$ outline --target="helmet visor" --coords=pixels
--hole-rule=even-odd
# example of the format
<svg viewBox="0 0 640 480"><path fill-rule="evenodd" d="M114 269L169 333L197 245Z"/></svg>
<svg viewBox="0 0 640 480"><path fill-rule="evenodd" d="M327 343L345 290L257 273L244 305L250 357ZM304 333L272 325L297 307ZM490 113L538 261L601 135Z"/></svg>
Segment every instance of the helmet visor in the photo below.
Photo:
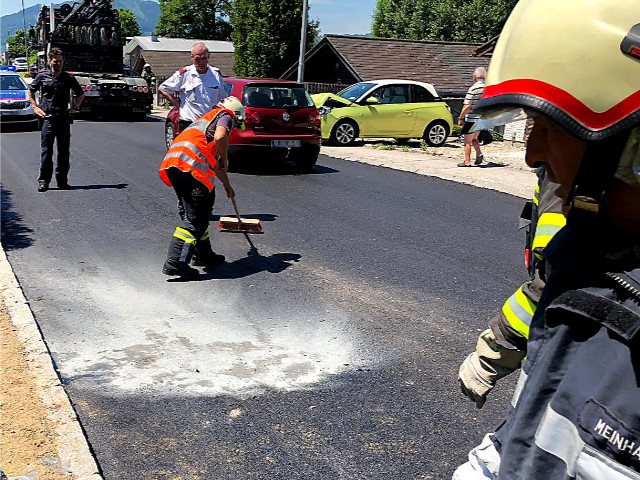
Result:
<svg viewBox="0 0 640 480"><path fill-rule="evenodd" d="M507 108L494 109L481 114L480 119L476 121L470 132L474 132L484 130L491 130L495 127L502 126L513 122L525 120L529 118L534 118L536 115L534 111L520 107L505 107Z"/></svg>

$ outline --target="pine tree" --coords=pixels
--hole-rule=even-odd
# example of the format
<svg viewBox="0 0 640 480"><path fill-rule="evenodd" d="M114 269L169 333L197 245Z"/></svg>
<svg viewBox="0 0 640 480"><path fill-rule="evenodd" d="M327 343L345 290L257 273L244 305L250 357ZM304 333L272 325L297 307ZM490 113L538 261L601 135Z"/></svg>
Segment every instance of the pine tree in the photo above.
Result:
<svg viewBox="0 0 640 480"><path fill-rule="evenodd" d="M379 37L425 40L477 42L484 42L499 34L507 18L518 0L377 0L372 27L372 35Z"/></svg>
<svg viewBox="0 0 640 480"><path fill-rule="evenodd" d="M131 10L124 8L118 10L119 14L119 18L121 34L124 37L129 37L138 36L142 34L140 29L138 20L134 13Z"/></svg>
<svg viewBox="0 0 640 480"><path fill-rule="evenodd" d="M227 19L231 6L231 0L159 0L161 13L156 28L156 33L161 36L182 38L201 39L230 40L231 27Z"/></svg>
<svg viewBox="0 0 640 480"><path fill-rule="evenodd" d="M303 1L299 0L234 0L231 17L233 32L231 37L234 45L234 71L236 75L245 76L279 78L299 57ZM307 49L311 48L318 34L319 26L318 21L311 21L308 26Z"/></svg>

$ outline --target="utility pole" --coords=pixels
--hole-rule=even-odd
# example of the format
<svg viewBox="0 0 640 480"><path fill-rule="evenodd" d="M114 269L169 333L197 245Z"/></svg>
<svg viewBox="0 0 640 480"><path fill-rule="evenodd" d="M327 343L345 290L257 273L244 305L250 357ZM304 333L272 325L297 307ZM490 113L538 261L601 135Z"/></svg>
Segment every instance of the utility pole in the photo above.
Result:
<svg viewBox="0 0 640 480"><path fill-rule="evenodd" d="M304 78L304 63L306 52L306 40L307 36L308 16L308 0L303 0L303 6L302 23L301 36L300 53L298 69L298 77L297 79L298 83L302 83Z"/></svg>
<svg viewBox="0 0 640 480"><path fill-rule="evenodd" d="M30 73L30 64L29 59L28 42L27 37L26 22L25 13L24 0L22 0L22 7L23 21L24 35L25 51L25 55L27 62L27 73Z"/></svg>

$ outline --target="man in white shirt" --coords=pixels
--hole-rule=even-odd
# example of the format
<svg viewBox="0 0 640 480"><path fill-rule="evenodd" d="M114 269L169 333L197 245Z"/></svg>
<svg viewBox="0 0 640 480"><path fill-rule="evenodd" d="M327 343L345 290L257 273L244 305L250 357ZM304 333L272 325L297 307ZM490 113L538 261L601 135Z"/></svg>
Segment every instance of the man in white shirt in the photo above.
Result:
<svg viewBox="0 0 640 480"><path fill-rule="evenodd" d="M174 106L179 107L179 130L181 131L193 122L205 114L221 101L228 96L224 88L224 82L219 69L208 65L209 57L209 52L204 42L199 42L193 45L191 53L192 64L177 71L160 86L158 90Z"/></svg>
<svg viewBox="0 0 640 480"><path fill-rule="evenodd" d="M471 150L475 148L476 156L474 165L480 165L484 159L478 139L479 131L471 132L472 129L479 117L479 116L472 113L474 106L482 96L485 86L486 71L484 67L477 67L473 73L474 83L469 89L464 100L464 105L457 124L462 127L461 134L464 135L464 146L465 158L464 162L458 163L457 167L471 167Z"/></svg>

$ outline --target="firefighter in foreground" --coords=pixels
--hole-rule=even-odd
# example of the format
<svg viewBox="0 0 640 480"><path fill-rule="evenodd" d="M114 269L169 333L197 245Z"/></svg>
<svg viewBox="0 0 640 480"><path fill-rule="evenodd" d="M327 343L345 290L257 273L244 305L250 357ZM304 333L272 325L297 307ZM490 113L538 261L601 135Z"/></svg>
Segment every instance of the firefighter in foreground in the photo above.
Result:
<svg viewBox="0 0 640 480"><path fill-rule="evenodd" d="M537 172L539 179L532 201L526 203L521 216L521 225L526 228L525 263L531 278L509 297L498 314L490 320L489 327L479 335L475 351L468 355L460 367L458 379L463 394L476 403L477 408L482 408L488 395L495 386L497 381L521 367L521 363L526 354L526 346L531 322L545 284L549 268L543 257L544 249L552 238L567 222L562 212L563 202L555 193L559 185L549 180L543 167Z"/></svg>
<svg viewBox="0 0 640 480"><path fill-rule="evenodd" d="M543 254L552 269L530 325L526 360L505 422L469 454L469 461L455 471L454 479L640 479L640 219L640 13L638 0L589 0L522 0L515 8L505 26L492 57L485 92L475 109L482 117L477 126L478 130L521 118L533 118L534 124L527 146L526 161L530 167L544 166L550 179L560 185L556 192L564 201L568 224L551 239Z"/></svg>
<svg viewBox="0 0 640 480"><path fill-rule="evenodd" d="M228 163L228 135L233 126L242 127L244 120L244 108L236 97L227 97L209 112L197 120L177 136L164 158L160 168L160 176L165 183L173 187L178 198L178 211L183 223L175 229L166 260L162 270L165 275L193 278L199 276L199 271L188 264L192 261L195 266L213 266L224 262L226 258L213 252L209 237L209 218L214 204L215 196L214 182L217 177L222 183L228 197L232 198L235 194L229 183L226 171Z"/></svg>

